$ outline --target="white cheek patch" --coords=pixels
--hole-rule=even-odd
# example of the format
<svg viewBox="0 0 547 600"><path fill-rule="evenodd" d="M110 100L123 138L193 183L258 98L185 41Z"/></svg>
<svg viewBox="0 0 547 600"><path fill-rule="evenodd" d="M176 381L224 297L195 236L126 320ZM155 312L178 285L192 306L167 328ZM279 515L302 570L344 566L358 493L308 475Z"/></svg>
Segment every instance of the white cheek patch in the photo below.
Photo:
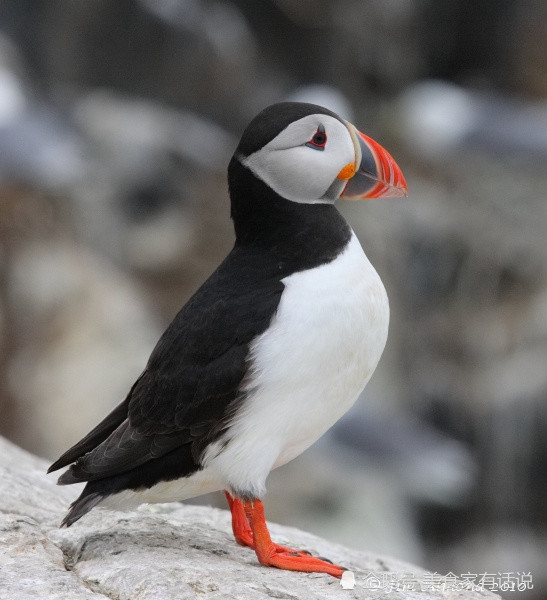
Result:
<svg viewBox="0 0 547 600"><path fill-rule="evenodd" d="M332 203L340 194L346 182L340 182L339 192L336 185L337 175L344 166L355 161L355 155L350 133L345 125L336 119L327 115L310 115L291 124L260 150L247 157L243 158L241 162L278 194L289 200L301 203ZM305 146L317 130L319 125L324 125L327 136L327 142L323 151Z"/></svg>
<svg viewBox="0 0 547 600"><path fill-rule="evenodd" d="M304 146L299 146L281 150L269 151L262 156L255 155L255 161L249 161L247 165L266 183L282 196L295 201L302 201L319 200L326 190L325 183L330 184L328 174L325 178L324 168L314 174L315 168L310 172L309 166L310 160L309 153L317 154L321 152ZM321 157L314 156L311 158L319 164Z"/></svg>

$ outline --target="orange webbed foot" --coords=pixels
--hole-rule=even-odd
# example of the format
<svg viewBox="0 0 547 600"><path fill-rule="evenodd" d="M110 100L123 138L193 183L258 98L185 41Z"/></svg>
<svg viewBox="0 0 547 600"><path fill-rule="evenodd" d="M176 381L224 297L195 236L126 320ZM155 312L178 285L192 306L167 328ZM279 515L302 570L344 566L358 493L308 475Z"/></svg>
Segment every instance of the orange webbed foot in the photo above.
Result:
<svg viewBox="0 0 547 600"><path fill-rule="evenodd" d="M244 501L233 497L225 491L232 515L232 524L234 536L239 544L248 546L254 549L261 564L287 570L306 572L321 572L340 578L345 569L324 559L313 557L307 552L276 544L272 541L266 524L263 505L260 500Z"/></svg>

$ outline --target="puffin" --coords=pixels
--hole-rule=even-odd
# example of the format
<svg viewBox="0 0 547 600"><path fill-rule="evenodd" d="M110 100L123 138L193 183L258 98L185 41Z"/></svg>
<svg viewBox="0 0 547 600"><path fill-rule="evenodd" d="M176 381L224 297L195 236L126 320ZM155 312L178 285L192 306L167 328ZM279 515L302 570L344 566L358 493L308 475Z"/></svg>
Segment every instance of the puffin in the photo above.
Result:
<svg viewBox="0 0 547 600"><path fill-rule="evenodd" d="M179 501L222 489L227 497L236 543L253 548L260 564L300 572L321 572L340 578L345 569L325 559L271 541L262 502L269 472L295 458L327 431L356 401L375 370L387 340L390 305L382 281L365 254L354 232L334 205L339 198L354 200L408 195L407 184L399 167L384 148L331 110L310 103L284 102L265 107L247 126L228 166L228 183L235 242L226 258L176 315L155 346L144 369L123 400L96 427L52 464L47 473L69 466L57 481L61 485L87 482L80 496L73 502L61 525L68 527L96 506L123 511L142 504Z"/></svg>

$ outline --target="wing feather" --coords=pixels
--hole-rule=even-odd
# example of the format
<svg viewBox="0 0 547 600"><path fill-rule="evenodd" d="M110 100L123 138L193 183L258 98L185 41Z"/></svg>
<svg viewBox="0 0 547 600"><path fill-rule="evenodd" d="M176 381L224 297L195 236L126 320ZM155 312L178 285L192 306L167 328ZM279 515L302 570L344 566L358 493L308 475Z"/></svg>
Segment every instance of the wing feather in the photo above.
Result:
<svg viewBox="0 0 547 600"><path fill-rule="evenodd" d="M207 444L221 434L229 422L240 396L239 387L247 372L249 347L252 341L267 328L278 306L284 287L277 273L272 278L264 278L263 263L258 256L254 262L235 250L181 310L162 336L151 355L145 370L133 386L126 400L89 434L52 465L51 471L76 461L58 481L62 484L97 480L124 473L167 454L181 446L190 444L189 453L198 469L200 455ZM242 277L234 281L233 272L239 272Z"/></svg>

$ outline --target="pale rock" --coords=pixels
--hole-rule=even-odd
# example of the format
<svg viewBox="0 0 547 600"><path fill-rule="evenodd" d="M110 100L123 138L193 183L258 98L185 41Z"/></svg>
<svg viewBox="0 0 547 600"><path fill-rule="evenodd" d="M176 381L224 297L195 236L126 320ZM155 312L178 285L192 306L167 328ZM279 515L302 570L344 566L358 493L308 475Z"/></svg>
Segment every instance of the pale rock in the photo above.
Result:
<svg viewBox="0 0 547 600"><path fill-rule="evenodd" d="M420 590L419 586L425 582L426 572L420 568L388 558L351 550L296 529L273 524L270 528L274 539L331 559L353 571L356 581L354 589L343 589L338 580L327 575L290 572L260 566L252 550L238 546L232 538L229 513L223 510L177 504L152 506L126 513L95 510L69 529L59 529L59 524L68 504L78 492L77 486L69 488L55 487L55 477L45 475L47 464L0 437L0 600L55 599L182 600L195 598L253 600L270 598L331 600L342 599L377 599L390 596L389 590L365 588L366 580L383 581L388 573L409 574L405 581L414 583L418 589L402 592L403 596L415 600L465 598L471 600L498 597L490 592L452 591L439 588L434 591Z"/></svg>

